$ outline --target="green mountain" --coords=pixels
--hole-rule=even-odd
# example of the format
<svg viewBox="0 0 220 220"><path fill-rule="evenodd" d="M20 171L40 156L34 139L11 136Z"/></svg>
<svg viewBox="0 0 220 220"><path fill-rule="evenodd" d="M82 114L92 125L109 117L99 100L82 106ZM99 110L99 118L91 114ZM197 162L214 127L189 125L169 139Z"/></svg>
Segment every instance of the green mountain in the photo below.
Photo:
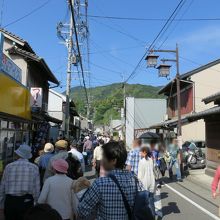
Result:
<svg viewBox="0 0 220 220"><path fill-rule="evenodd" d="M90 117L94 120L95 124L99 124L105 125L109 124L111 119L120 119L120 110L123 106L123 93L124 89L122 83L109 84L111 85L94 87L89 89L88 91L90 95L91 104L90 111ZM125 86L126 96L129 96L139 98L160 98L163 96L158 95L158 92L161 87L156 87L148 85L134 84L126 84ZM86 117L85 96L85 92L83 87L74 87L71 91L71 97L75 101L77 108L78 112Z"/></svg>

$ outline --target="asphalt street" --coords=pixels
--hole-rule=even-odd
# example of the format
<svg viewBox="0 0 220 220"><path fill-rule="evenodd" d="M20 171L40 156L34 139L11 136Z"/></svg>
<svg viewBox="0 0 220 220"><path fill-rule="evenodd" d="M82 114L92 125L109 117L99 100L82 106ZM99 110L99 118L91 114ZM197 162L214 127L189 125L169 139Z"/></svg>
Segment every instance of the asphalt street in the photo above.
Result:
<svg viewBox="0 0 220 220"><path fill-rule="evenodd" d="M220 220L218 217L218 204L220 204L220 198L214 201L211 197L211 193L209 189L201 184L201 185L192 182L187 179L185 179L183 183L171 182L170 183L167 177L165 180L165 186L159 191L156 193L160 196L156 196L156 205L159 209L158 212L163 216L162 220ZM93 169L86 172L86 177L93 181L95 177Z"/></svg>

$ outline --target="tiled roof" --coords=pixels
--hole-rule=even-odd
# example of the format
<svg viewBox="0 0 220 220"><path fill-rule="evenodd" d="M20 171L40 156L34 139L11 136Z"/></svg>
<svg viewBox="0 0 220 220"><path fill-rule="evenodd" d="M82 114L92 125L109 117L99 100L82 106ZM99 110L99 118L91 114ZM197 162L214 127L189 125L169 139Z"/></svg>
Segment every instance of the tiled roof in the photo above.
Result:
<svg viewBox="0 0 220 220"><path fill-rule="evenodd" d="M27 51L14 46L15 47L11 47L8 51L10 52L8 53L14 54L18 54L26 58L28 58L39 63L43 68L47 74L48 78L48 80L56 84L59 84L59 82L54 75L48 66L44 59L38 56L37 55Z"/></svg>
<svg viewBox="0 0 220 220"><path fill-rule="evenodd" d="M207 97L202 100L205 104L207 104L211 102L216 101L218 99L220 99L220 92L218 92L214 94Z"/></svg>
<svg viewBox="0 0 220 220"><path fill-rule="evenodd" d="M6 30L2 28L0 28L0 32L1 32L6 35L11 36L9 37L13 38L21 43L31 52L35 54L35 53L34 51L28 43L27 41L26 41L22 38Z"/></svg>

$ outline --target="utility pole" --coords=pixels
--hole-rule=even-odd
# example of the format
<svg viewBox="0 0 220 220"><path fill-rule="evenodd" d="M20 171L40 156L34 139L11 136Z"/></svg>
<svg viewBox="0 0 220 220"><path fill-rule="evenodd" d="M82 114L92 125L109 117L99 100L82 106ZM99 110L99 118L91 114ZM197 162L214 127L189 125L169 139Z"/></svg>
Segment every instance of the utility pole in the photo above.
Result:
<svg viewBox="0 0 220 220"><path fill-rule="evenodd" d="M70 16L69 32L69 36L67 40L68 57L67 70L67 79L66 96L66 107L65 130L65 134L67 138L68 139L69 139L70 119L70 99L71 81L72 63L72 59L73 41L73 20L71 14ZM72 0L72 4L74 5L74 0Z"/></svg>
<svg viewBox="0 0 220 220"><path fill-rule="evenodd" d="M179 64L179 51L177 43L176 45L176 71L177 69L176 78L177 94L177 101L178 117L178 123L177 132L178 138L181 138L182 134L182 130L181 115L181 100L180 85L180 81Z"/></svg>
<svg viewBox="0 0 220 220"><path fill-rule="evenodd" d="M126 139L125 138L126 126L125 128L126 124L126 86L125 77L123 73L122 75L123 83L122 88L123 86L123 108L121 114L123 117L121 117L122 123L122 136L123 134L122 140Z"/></svg>

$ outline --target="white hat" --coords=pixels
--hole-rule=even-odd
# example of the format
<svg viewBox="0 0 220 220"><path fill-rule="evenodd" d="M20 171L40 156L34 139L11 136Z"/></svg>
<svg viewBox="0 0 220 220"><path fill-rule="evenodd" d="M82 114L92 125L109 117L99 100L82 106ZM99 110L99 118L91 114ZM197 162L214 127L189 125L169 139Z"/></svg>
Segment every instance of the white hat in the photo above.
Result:
<svg viewBox="0 0 220 220"><path fill-rule="evenodd" d="M88 136L86 136L85 139L88 140L91 138Z"/></svg>
<svg viewBox="0 0 220 220"><path fill-rule="evenodd" d="M28 159L32 158L31 147L25 144L21 145L20 146L15 152L17 155L24 159Z"/></svg>
<svg viewBox="0 0 220 220"><path fill-rule="evenodd" d="M46 153L50 153L54 151L54 145L50 143L46 143L44 147L44 152Z"/></svg>

